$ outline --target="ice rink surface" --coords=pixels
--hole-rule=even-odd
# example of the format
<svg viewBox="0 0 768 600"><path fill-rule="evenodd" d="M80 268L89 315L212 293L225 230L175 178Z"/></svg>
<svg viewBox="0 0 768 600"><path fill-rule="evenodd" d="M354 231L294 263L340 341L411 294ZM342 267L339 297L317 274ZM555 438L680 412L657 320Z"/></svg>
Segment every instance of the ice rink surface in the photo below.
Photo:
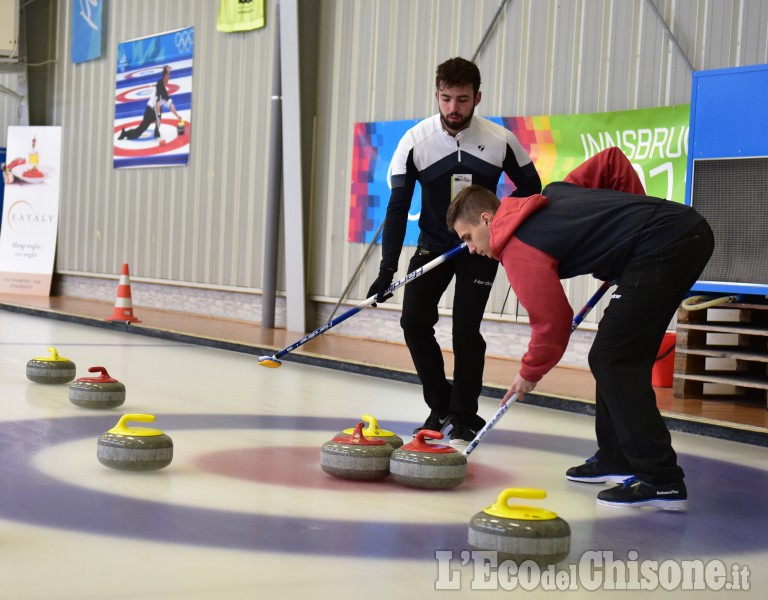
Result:
<svg viewBox="0 0 768 600"><path fill-rule="evenodd" d="M595 495L604 486L566 482L563 472L594 453L593 418L516 403L470 457L467 480L455 489L432 491L405 488L388 479L372 482L343 481L329 476L319 468L321 445L368 413L405 439L427 414L419 386L285 361L280 369L262 368L254 356L0 311L0 379L3 391L0 418L0 599L118 599L341 598L491 597L515 589L539 598L550 589L563 598L667 597L671 591L690 598L714 594L745 599L766 597L768 553L768 449L673 431L673 441L687 475L690 508L684 513L596 506ZM504 564L494 569L483 556L471 553L467 541L468 521L507 487L543 488L549 495L543 500L518 502L551 509L571 525L571 554L550 569ZM164 470L138 473L108 469L96 459L97 439L127 413L156 415L154 425L174 440L174 458ZM49 346L76 363L78 378L89 376L88 367L103 366L128 389L125 405L110 410L88 410L69 403L67 385L32 384L25 376L26 362L47 355ZM483 398L480 412L488 419L497 409L497 401ZM616 592L622 586L650 589Z"/></svg>

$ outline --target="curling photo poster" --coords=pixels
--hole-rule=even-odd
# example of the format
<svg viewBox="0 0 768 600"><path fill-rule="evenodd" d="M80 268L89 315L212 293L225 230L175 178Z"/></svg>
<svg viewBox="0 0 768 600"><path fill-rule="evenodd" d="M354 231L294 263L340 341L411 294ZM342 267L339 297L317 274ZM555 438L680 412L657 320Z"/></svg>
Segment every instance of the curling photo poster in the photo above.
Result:
<svg viewBox="0 0 768 600"><path fill-rule="evenodd" d="M123 42L118 45L113 136L113 168L159 167L181 165L188 165L192 127L191 118L194 27L186 28Z"/></svg>

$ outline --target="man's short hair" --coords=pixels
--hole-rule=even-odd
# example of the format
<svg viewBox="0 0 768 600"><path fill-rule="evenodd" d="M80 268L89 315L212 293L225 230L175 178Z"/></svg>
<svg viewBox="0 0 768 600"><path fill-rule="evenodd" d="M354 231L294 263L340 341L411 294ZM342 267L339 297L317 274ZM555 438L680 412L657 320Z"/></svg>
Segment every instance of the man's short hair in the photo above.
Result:
<svg viewBox="0 0 768 600"><path fill-rule="evenodd" d="M164 75L169 74L171 70L171 68L169 65L165 65L163 68L162 73Z"/></svg>
<svg viewBox="0 0 768 600"><path fill-rule="evenodd" d="M494 193L483 187L478 185L471 185L461 190L456 196L448 208L446 221L449 229L453 231L456 221L460 220L471 225L475 225L479 223L481 214L485 212L495 215L501 203Z"/></svg>
<svg viewBox="0 0 768 600"><path fill-rule="evenodd" d="M447 60L437 67L435 84L438 91L444 86L453 87L471 84L475 95L478 92L481 84L481 78L479 69L475 63L460 57L455 57Z"/></svg>

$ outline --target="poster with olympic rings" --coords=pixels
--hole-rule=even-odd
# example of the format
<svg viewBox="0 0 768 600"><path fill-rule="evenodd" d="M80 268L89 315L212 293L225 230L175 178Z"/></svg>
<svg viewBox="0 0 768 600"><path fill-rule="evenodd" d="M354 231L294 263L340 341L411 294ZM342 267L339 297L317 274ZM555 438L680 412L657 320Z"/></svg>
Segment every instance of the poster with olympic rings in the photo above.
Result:
<svg viewBox="0 0 768 600"><path fill-rule="evenodd" d="M194 42L194 27L186 28L123 42L118 45L115 99L115 117L113 127L113 168L185 166L189 163L192 124L191 115L192 81Z"/></svg>

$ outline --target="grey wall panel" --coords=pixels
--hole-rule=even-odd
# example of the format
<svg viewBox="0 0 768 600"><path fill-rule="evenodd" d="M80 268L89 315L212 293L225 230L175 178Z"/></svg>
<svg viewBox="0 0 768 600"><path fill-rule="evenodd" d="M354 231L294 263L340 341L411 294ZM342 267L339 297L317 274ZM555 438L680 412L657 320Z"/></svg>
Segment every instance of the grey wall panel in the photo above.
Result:
<svg viewBox="0 0 768 600"><path fill-rule="evenodd" d="M580 15L580 3L570 2L561 2L557 8L557 17L551 30L553 48L551 65L548 65L551 75L550 95L547 99L546 114L570 114L576 112L576 87L579 80L578 75L579 56L576 50L583 34L576 18Z"/></svg>
<svg viewBox="0 0 768 600"><path fill-rule="evenodd" d="M606 33L607 39L608 57L604 64L605 71L610 74L606 82L603 103L606 111L621 110L630 104L630 87L631 71L620 66L632 64L632 40L634 36L635 26L635 20L634 7L632 3L620 2L611 4L610 23Z"/></svg>
<svg viewBox="0 0 768 600"><path fill-rule="evenodd" d="M114 273L122 262L129 262L132 273L145 278L216 286L257 287L261 286L262 228L267 179L273 27L246 33L226 34L215 31L218 2L171 0L162 3L135 0L111 4L107 12L105 57L75 66L69 59L70 3L59 3L59 34L55 121L64 127L63 170L70 175L63 179L59 248L57 267L62 272ZM184 27L195 26L190 165L186 167L114 170L112 166L112 141L117 43Z"/></svg>
<svg viewBox="0 0 768 600"><path fill-rule="evenodd" d="M0 91L0 147L7 147L7 127L10 125L19 125L18 116L19 101L15 98ZM17 76L14 74L0 73L0 85L16 91L16 84Z"/></svg>
<svg viewBox="0 0 768 600"><path fill-rule="evenodd" d="M543 2L534 10L526 11L525 20L526 28L521 40L525 45L525 50L521 49L521 53L525 58L525 67L522 80L518 84L520 88L526 90L523 103L516 107L510 107L509 110L514 110L514 114L531 114L526 107L533 106L543 106L548 103L547 99L550 86L551 78L548 74L551 57L550 31L555 21L553 13L554 2ZM492 89L488 92L493 94Z"/></svg>
<svg viewBox="0 0 768 600"><path fill-rule="evenodd" d="M27 113L23 113L23 106L18 98L12 95L0 91L0 147L7 147L7 126L18 126L22 124L21 117L25 117ZM0 72L0 85L20 95L26 95L26 74L22 73L6 72Z"/></svg>
<svg viewBox="0 0 768 600"><path fill-rule="evenodd" d="M477 61L483 77L483 98L477 113L484 115L542 115L628 110L690 102L691 75L688 60L698 69L721 68L764 61L766 53L766 3L753 0L722 2L711 0L653 0L686 56L676 47L647 0L510 0ZM363 3L350 0L323 1L320 42L321 68L317 137L317 175L311 228L324 233L314 237L309 290L318 298L337 298L363 255L364 245L347 243L352 133L354 122L427 117L436 110L432 82L435 64L455 54L471 57L499 5L499 1L377 0ZM350 303L362 300L377 271L381 251L377 247L350 291ZM582 305L598 285L586 276L563 284L573 305ZM503 272L498 275L489 304L488 313L499 313L508 289ZM403 275L412 249L404 248L398 274ZM514 296L507 301L505 315L517 309ZM446 309L452 304L450 290L441 305ZM400 293L389 301L396 306L401 300ZM599 309L590 318L595 321L601 314Z"/></svg>
<svg viewBox="0 0 768 600"><path fill-rule="evenodd" d="M718 63L722 56L730 60L732 56L731 39L734 8L731 2L708 2L711 11L707 23L706 40L706 53L704 57L704 63L700 66L705 69L717 68L713 65Z"/></svg>
<svg viewBox="0 0 768 600"><path fill-rule="evenodd" d="M268 2L267 29L241 34L225 34L215 31L218 3L211 0L135 0L111 3L107 12L105 58L75 66L69 58L70 3L59 1L54 123L64 127L62 197L57 267L62 273L113 274L125 260L136 277L204 286L260 288L267 180L274 2ZM435 112L434 66L453 55L472 57L501 0L319 0L319 16L307 11L318 31L316 113L309 137L313 150L308 230L307 285L313 298L331 300L338 298L364 254L366 246L347 242L354 123L358 122L422 118ZM477 61L483 75L481 115L542 115L624 110L690 102L690 69L646 0L509 0ZM195 30L191 165L162 169L112 170L112 136L117 42L192 25ZM708 70L768 61L768 9L764 0L652 0L695 68ZM350 303L362 299L377 271L380 252L378 246L349 292ZM564 284L574 306L583 303L596 285L586 277ZM503 272L498 275L488 313L498 314L508 291ZM411 248L404 249L399 272L403 275ZM507 301L505 314L516 312L514 296ZM0 96L0 116L9 102ZM449 308L452 300L448 292L442 307ZM395 308L402 299L400 293L391 302ZM281 269L277 289L284 289Z"/></svg>
<svg viewBox="0 0 768 600"><path fill-rule="evenodd" d="M610 5L599 0L586 0L584 4L581 24L582 28L581 43L579 50L581 63L577 72L579 77L578 102L576 109L576 113L603 111L601 99L605 97L601 91L605 83L605 64L604 60L607 56L605 33L606 21L610 12Z"/></svg>
<svg viewBox="0 0 768 600"><path fill-rule="evenodd" d="M748 65L768 62L768 27L766 23L768 19L768 3L763 0L748 0L742 4L741 21L739 29L739 53L740 64Z"/></svg>

